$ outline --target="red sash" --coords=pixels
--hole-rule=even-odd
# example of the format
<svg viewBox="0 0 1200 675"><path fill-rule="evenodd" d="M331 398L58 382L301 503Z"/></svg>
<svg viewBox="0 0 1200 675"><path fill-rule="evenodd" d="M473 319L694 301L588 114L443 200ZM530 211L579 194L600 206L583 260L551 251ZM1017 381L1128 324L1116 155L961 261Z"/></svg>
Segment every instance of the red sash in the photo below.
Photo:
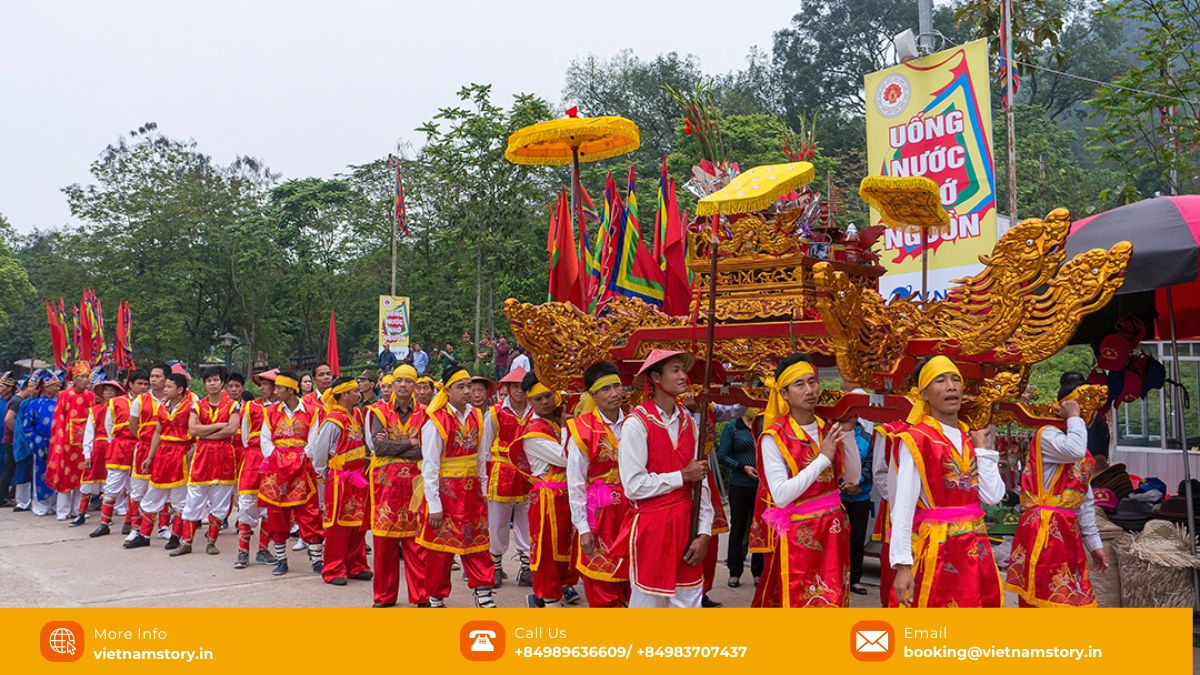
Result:
<svg viewBox="0 0 1200 675"><path fill-rule="evenodd" d="M1074 464L1057 464L1049 489L1045 487L1041 435L1043 428L1035 434L1021 478L1023 510L1014 538L1005 586L1031 605L1042 607L1092 607L1098 604L1089 578L1086 552L1077 520L1077 511L1086 498L1095 463L1090 453Z"/></svg>
<svg viewBox="0 0 1200 675"><path fill-rule="evenodd" d="M423 480L419 460L409 460L391 456L376 456L371 459L370 480L371 529L376 537L415 537L420 529L419 511L421 502L418 484ZM391 405L375 408L372 412L389 438L395 440L409 439L419 446L421 430L425 420L424 406L414 402L413 410L405 422ZM414 502L414 493L418 496Z"/></svg>
<svg viewBox="0 0 1200 675"><path fill-rule="evenodd" d="M602 581L625 581L628 577L628 560L624 557L611 557L608 553L609 548L619 535L629 507L620 480L618 464L618 441L598 411L568 420L567 429L576 445L588 460L587 499L588 524L595 543L596 554L590 557L577 547L576 568L583 576Z"/></svg>
<svg viewBox="0 0 1200 675"><path fill-rule="evenodd" d="M325 482L324 527L328 528L334 525L356 528L361 527L365 521L368 498L368 486L365 474L367 464L361 410L356 408L352 412L336 405L327 411L323 423L335 423L341 430L334 453L329 459L327 476Z"/></svg>

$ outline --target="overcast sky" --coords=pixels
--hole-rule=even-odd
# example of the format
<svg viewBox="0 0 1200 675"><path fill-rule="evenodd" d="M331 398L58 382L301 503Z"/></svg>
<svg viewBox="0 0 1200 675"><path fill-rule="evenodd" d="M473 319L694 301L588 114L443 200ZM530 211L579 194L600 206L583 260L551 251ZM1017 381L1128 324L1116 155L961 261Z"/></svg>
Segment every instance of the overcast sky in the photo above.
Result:
<svg viewBox="0 0 1200 675"><path fill-rule="evenodd" d="M105 146L146 121L154 121L168 137L197 139L200 149L224 164L240 153L259 157L285 177L329 176L347 166L385 155L402 139L417 144L421 136L413 131L439 107L453 103L457 87L470 81L494 84L498 102L507 105L513 92L531 92L558 103L566 67L573 57L591 54L606 58L627 47L645 59L669 50L696 55L707 73L740 68L751 45L770 48L772 33L785 25L801 4L796 0L716 1L606 0L600 3L540 0L360 1L273 0L135 1L49 2L6 2L0 12L0 210L21 233L71 222L61 187L91 179L87 168Z"/></svg>

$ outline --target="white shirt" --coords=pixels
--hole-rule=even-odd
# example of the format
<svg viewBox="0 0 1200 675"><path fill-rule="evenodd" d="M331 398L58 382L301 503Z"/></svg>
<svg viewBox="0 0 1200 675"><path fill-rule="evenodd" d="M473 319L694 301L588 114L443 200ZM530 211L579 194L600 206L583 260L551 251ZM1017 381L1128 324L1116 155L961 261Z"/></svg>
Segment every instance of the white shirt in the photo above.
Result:
<svg viewBox="0 0 1200 675"><path fill-rule="evenodd" d="M890 563L894 566L901 565L912 565L912 544L911 540L913 521L918 500L926 501L919 473L916 468L912 456L912 450L902 448L899 453L899 465L892 480L894 484L888 486L888 494L894 494L895 498L891 503ZM990 449L976 448L978 475L978 496L983 504L993 505L1001 501L1005 492L1005 486L999 472L999 453ZM958 429L938 422L942 432L960 453L963 446L963 433Z"/></svg>
<svg viewBox="0 0 1200 675"><path fill-rule="evenodd" d="M622 427L619 441L618 462L623 488L627 498L636 501L645 500L684 487L681 470L665 473L653 473L648 471L646 465L648 460L647 431L642 421L636 416L629 416ZM714 514L707 479L701 482L699 534L710 535ZM676 405L672 413L668 414L659 408L659 414L665 423L670 438L674 443L678 440L681 424L681 407ZM699 441L697 432L697 446Z"/></svg>
<svg viewBox="0 0 1200 675"><path fill-rule="evenodd" d="M564 437L567 433L566 428L561 428L559 434L559 438L557 443L541 438L526 438L523 443L525 454L529 461L531 473L535 478L540 476L555 468L565 468L567 464L567 457L564 451ZM539 417L535 414L531 418L536 419Z"/></svg>
<svg viewBox="0 0 1200 675"><path fill-rule="evenodd" d="M94 447L94 443L96 432L93 417L90 410L86 420L82 445L82 452L85 460L90 460Z"/></svg>
<svg viewBox="0 0 1200 675"><path fill-rule="evenodd" d="M591 533L587 517L587 492L589 487L588 474L590 463L587 456L568 433L567 440L567 474L568 492L572 522L577 532L581 535ZM597 410L616 440L620 438L626 416L619 408L616 421L610 420Z"/></svg>
<svg viewBox="0 0 1200 675"><path fill-rule="evenodd" d="M329 458L336 452L342 429L334 422L328 419L319 425L315 439L306 446L306 451L312 462L314 469L323 480L326 476Z"/></svg>
<svg viewBox="0 0 1200 675"><path fill-rule="evenodd" d="M882 500L889 500L889 484L892 479L892 467L888 464L887 448L889 440L886 435L875 429L873 446L872 471L873 486L878 490Z"/></svg>
<svg viewBox="0 0 1200 675"><path fill-rule="evenodd" d="M440 496L440 467L444 450L444 442L433 419L429 419L423 425L421 431L422 473L425 489L425 496L429 514L442 513L442 507ZM476 448L477 467L480 478L480 492L486 495L487 475L487 468L485 455ZM461 425L474 410L468 403L461 412L447 403L446 409L452 413Z"/></svg>
<svg viewBox="0 0 1200 675"><path fill-rule="evenodd" d="M764 475L774 503L780 507L788 506L800 497L817 479L821 473L832 467L832 461L819 453L816 458L794 476L788 477L789 467L783 455L784 450L778 447L773 436L765 434L761 437L762 457ZM843 476L861 476L861 459L858 452L853 430L844 433L841 440L843 464ZM815 446L819 447L820 439L818 425L815 421L809 425L801 425L801 428Z"/></svg>
<svg viewBox="0 0 1200 675"><path fill-rule="evenodd" d="M509 372L511 372L519 367L527 373L531 371L532 367L528 355L525 353L521 353L511 361Z"/></svg>
<svg viewBox="0 0 1200 675"><path fill-rule="evenodd" d="M1043 484L1046 489L1050 488L1056 471L1060 465L1070 465L1083 459L1087 452L1087 425L1081 417L1070 417L1066 423L1067 429L1065 433L1056 428L1047 426L1041 430L1040 435L1043 463ZM1093 492L1089 486L1083 502L1077 510L1077 520L1085 546L1090 552L1103 547L1095 517Z"/></svg>
<svg viewBox="0 0 1200 675"><path fill-rule="evenodd" d="M132 419L137 418L139 427L142 423L141 419L141 410L140 405L141 397L140 395L131 399L129 417ZM157 396L151 391L146 391L159 406L166 402L165 396L161 398ZM137 429L133 429L136 436Z"/></svg>
<svg viewBox="0 0 1200 675"><path fill-rule="evenodd" d="M494 421L494 417L490 410L485 410L483 413L484 422L481 438L480 453L485 456L485 463L491 461L491 450L498 434L498 430ZM522 421L528 419L532 413L532 407L527 403L525 409L518 415L512 406L510 398L506 397L500 407L506 408Z"/></svg>
<svg viewBox="0 0 1200 675"><path fill-rule="evenodd" d="M269 417L265 408L260 437L260 446L264 459L270 456L275 448L269 421ZM306 445L306 454L310 453L317 436L318 426L316 417L314 417L307 434ZM281 403L280 407L289 419L293 418L298 412L306 410L303 401L298 398L296 407L290 410Z"/></svg>

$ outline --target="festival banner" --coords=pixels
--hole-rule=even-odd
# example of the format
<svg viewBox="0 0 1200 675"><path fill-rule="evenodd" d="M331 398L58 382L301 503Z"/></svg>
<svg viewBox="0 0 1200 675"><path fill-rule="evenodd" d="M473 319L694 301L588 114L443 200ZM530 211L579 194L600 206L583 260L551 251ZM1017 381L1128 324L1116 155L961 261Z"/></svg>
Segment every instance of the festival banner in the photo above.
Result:
<svg viewBox="0 0 1200 675"><path fill-rule="evenodd" d="M378 353L382 353L386 348L400 354L407 352L410 336L410 309L409 298L404 296L392 296L380 295L379 300L378 341Z"/></svg>
<svg viewBox="0 0 1200 675"><path fill-rule="evenodd" d="M930 293L940 298L955 279L975 274L983 268L977 257L990 252L998 237L990 103L987 41L981 39L864 76L869 175L929 177L939 185L942 203L951 216L949 227L929 233L928 280ZM919 233L888 229L883 235L881 260L888 272L879 282L883 297L921 291L921 239ZM872 210L872 222L879 223L878 213Z"/></svg>

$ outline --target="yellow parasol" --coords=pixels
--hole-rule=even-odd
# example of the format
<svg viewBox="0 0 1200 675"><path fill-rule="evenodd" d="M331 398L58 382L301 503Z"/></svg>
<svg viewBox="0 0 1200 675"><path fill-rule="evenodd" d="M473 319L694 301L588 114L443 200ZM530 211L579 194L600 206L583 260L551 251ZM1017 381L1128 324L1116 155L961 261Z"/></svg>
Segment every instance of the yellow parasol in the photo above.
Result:
<svg viewBox="0 0 1200 675"><path fill-rule="evenodd" d="M547 121L525 127L513 133L509 138L505 156L508 161L516 164L556 166L602 160L622 155L637 149L640 145L640 134L636 124L625 118L612 116L589 118L570 118Z"/></svg>
<svg viewBox="0 0 1200 675"><path fill-rule="evenodd" d="M699 216L746 213L765 209L782 196L812 181L815 176L815 168L810 162L793 162L788 164L765 165L756 167L740 174L724 187L698 201L696 212Z"/></svg>
<svg viewBox="0 0 1200 675"><path fill-rule="evenodd" d="M870 176L862 179L859 192L862 199L878 212L882 221L889 227L900 229L916 228L920 231L922 248L922 302L924 302L927 291L928 246L928 232L933 229L948 227L950 223L949 215L941 203L938 185L935 181L925 177Z"/></svg>

